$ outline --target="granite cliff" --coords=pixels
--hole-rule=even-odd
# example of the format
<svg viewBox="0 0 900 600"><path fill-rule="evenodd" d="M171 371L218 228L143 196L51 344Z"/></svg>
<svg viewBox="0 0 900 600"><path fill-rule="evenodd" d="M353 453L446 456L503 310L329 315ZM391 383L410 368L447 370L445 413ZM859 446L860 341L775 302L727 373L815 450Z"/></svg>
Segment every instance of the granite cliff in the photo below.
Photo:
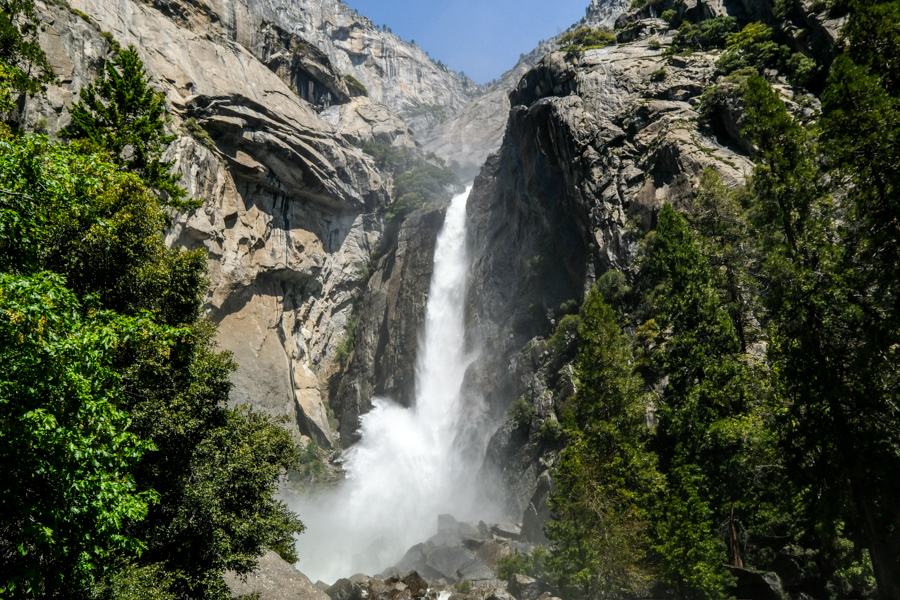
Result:
<svg viewBox="0 0 900 600"><path fill-rule="evenodd" d="M232 399L295 420L295 436L310 436L326 447L332 445L337 421L327 406L327 380L340 366L336 356L369 275L372 258L397 253L398 229L387 231L383 214L391 200L392 175L381 171L361 148L367 141L420 153L412 130L396 112L424 106L441 106L451 111L463 106L479 88L431 62L421 50L383 31L339 2L303 2L286 8L265 3L161 2L149 5L128 0L76 0L71 3L38 4L45 23L40 39L61 82L46 93L21 102L17 116L24 127L54 134L68 123L67 107L77 98L78 90L94 78L116 44L138 47L152 84L165 94L172 131L181 135L167 150L190 196L205 199L201 209L173 215L168 244L208 250L211 288L207 303L208 316L220 325L220 347L233 352L238 364ZM355 416L348 418L348 429L355 429Z"/></svg>
<svg viewBox="0 0 900 600"><path fill-rule="evenodd" d="M641 236L655 227L656 214L665 202L687 212L701 172L713 168L729 188L742 184L753 168L753 146L739 136L742 107L735 101L712 116L716 126L702 120L699 110L703 90L722 80L716 69L717 52L693 52L669 58L663 54L677 33L665 21L647 16L640 10L620 16L619 44L568 57L562 52L549 53L523 75L509 97L511 111L500 150L488 157L477 178L469 201L471 254L475 257L471 273L468 316L472 346L483 349L468 373L469 389L479 392L500 422L505 420L504 411L518 398L533 410L530 422L507 421L493 434L480 475L485 491L504 507L508 518L523 522L523 535L536 543L544 540L541 522L550 516L546 501L552 488L552 470L559 448L540 434L544 422L556 419L560 403L576 391L570 364L555 364L547 353L545 341L565 314L580 304L595 281L610 268L631 274ZM792 111L808 119L813 113L791 101L797 92L783 82L775 85ZM716 15L745 9L741 6L702 3L689 6ZM814 38L803 49L814 56L817 48ZM822 30L836 32L838 24L830 21Z"/></svg>

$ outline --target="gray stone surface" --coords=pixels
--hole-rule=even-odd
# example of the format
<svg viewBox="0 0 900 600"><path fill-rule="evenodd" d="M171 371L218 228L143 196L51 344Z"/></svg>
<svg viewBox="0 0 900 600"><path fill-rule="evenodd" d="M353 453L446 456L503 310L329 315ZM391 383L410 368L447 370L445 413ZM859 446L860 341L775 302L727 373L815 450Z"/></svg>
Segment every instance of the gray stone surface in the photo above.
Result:
<svg viewBox="0 0 900 600"><path fill-rule="evenodd" d="M475 555L470 551L464 548L456 546L443 546L435 549L428 554L426 564L449 580L464 579L458 575L460 570L476 559Z"/></svg>
<svg viewBox="0 0 900 600"><path fill-rule="evenodd" d="M512 574L509 579L506 590L518 600L537 600L540 595L544 592L543 586L539 580L520 574Z"/></svg>
<svg viewBox="0 0 900 600"><path fill-rule="evenodd" d="M240 596L254 594L258 594L259 600L330 600L328 596L311 583L308 578L272 551L269 552L259 558L259 566L257 570L244 578L231 572L226 572L223 578L233 596Z"/></svg>

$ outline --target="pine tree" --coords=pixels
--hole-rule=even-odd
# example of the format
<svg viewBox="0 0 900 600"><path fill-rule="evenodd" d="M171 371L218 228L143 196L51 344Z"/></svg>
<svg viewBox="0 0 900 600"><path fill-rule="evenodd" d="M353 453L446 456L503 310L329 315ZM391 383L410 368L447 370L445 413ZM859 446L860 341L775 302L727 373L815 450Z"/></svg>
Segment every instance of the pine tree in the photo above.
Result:
<svg viewBox="0 0 900 600"><path fill-rule="evenodd" d="M659 420L654 445L669 487L657 506L658 538L657 551L667 576L684 598L721 598L730 580L721 564L744 565L740 531L760 525L758 505L761 501L755 480L760 463L770 458L770 438L766 435L764 393L755 382L764 373L752 371L743 358L740 339L716 283L717 279L700 247L718 247L710 239L699 245L682 216L667 204L660 212L656 231L646 244L641 271L654 291L653 299L655 319L663 333L663 343L656 356L668 380L658 412Z"/></svg>
<svg viewBox="0 0 900 600"><path fill-rule="evenodd" d="M817 531L823 546L842 532L871 555L880 598L897 598L900 591L900 512L894 499L900 495L900 434L900 417L897 410L896 304L891 303L890 265L880 263L892 253L891 201L881 204L879 178L860 163L882 164L895 150L858 137L860 126L866 135L875 115L864 112L884 103L886 88L867 99L858 96L859 89L885 79L869 78L846 60L837 61L827 95L832 104L823 125L838 170L834 182L854 182L839 205L830 200L818 157L822 149L811 135L791 117L775 91L759 76L748 79L746 101L751 108L746 131L761 150L750 186L755 196L753 216L766 258L764 271L768 292L764 299L770 321L769 357L778 376L776 388L784 408L781 436L790 478L803 493L808 531ZM839 98L859 100L862 112L851 124L835 103ZM834 150L834 142L843 139L847 149ZM881 125L888 126L893 116L884 114ZM849 74L862 79L848 81ZM866 151L867 156L848 157ZM874 3L855 3L856 8Z"/></svg>
<svg viewBox="0 0 900 600"><path fill-rule="evenodd" d="M149 187L164 193L169 204L179 208L196 206L196 202L185 202L186 191L177 184L181 176L170 173L172 163L160 160L164 147L178 136L165 134L165 99L163 94L152 89L149 85L150 79L134 47L130 46L106 64L101 78L80 90L80 100L69 109L73 121L61 134L67 139L87 139L109 152L112 161L125 170L137 174Z"/></svg>
<svg viewBox="0 0 900 600"><path fill-rule="evenodd" d="M555 477L559 490L550 501L556 518L546 526L553 552L548 560L548 566L563 588L586 598L614 598L647 592L649 569L646 561L648 516L646 510L647 497L657 491L661 482L655 467L655 459L645 446L648 433L644 424L645 396L641 379L635 374L629 342L617 324L615 311L604 302L600 290L595 287L585 301L579 335L582 340L575 363L579 391L565 409L563 420L569 442L560 460Z"/></svg>

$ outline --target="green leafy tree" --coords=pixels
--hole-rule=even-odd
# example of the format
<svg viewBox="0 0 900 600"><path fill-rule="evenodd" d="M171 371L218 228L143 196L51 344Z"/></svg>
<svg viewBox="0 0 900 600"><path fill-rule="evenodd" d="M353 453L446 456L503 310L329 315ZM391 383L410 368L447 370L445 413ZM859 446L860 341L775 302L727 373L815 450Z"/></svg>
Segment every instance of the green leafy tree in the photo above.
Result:
<svg viewBox="0 0 900 600"><path fill-rule="evenodd" d="M4 0L0 5L0 65L5 71L5 77L11 90L20 93L34 94L43 90L47 84L55 81L55 75L47 57L38 41L38 33L41 21L31 0ZM0 107L5 112L9 107Z"/></svg>
<svg viewBox="0 0 900 600"><path fill-rule="evenodd" d="M102 579L92 584L101 596L124 586L142 590L150 571L162 568L167 586L154 588L158 597L228 597L220 576L225 569L248 572L264 548L272 548L291 558L293 535L303 530L298 518L273 498L282 472L296 461L296 450L287 432L274 420L227 406L233 364L228 355L215 351L215 326L199 318L206 287L204 253L167 249L162 236L165 220L162 204L135 176L106 161L106 153L90 153L90 143L52 144L44 136L7 137L0 139L0 271L27 278L50 269L64 277L71 297L82 303L82 319L94 309L126 319L144 318L149 328L154 322L178 326L178 335L167 342L149 335L102 350L118 389L115 406L122 416L114 422L125 441L130 435L149 444L141 455L126 455L127 463L116 470L115 481L131 481L135 493L158 501L117 521L121 540L136 540L134 545L121 544L99 558L85 558L132 574L123 579ZM69 597L86 592L87 579L72 579ZM72 355L70 369L86 369ZM91 347L85 347L80 356L87 360ZM70 561L68 549L58 549Z"/></svg>
<svg viewBox="0 0 900 600"><path fill-rule="evenodd" d="M690 219L691 226L697 233L697 241L700 251L707 260L714 279L713 284L719 295L720 304L726 309L731 318L740 343L742 353L746 353L749 345L758 337L755 331L757 285L754 262L757 249L753 247L744 207L747 194L745 188L730 190L723 184L718 174L711 168L701 173Z"/></svg>
<svg viewBox="0 0 900 600"><path fill-rule="evenodd" d="M106 64L101 77L80 91L80 100L70 108L72 122L61 134L68 139L86 139L109 152L113 161L124 169L136 174L151 188L165 193L170 204L177 207L196 207L196 202L183 202L187 192L177 184L181 176L170 173L171 163L160 160L164 147L178 136L165 134L165 97L149 86L150 79L134 47L130 46Z"/></svg>
<svg viewBox="0 0 900 600"><path fill-rule="evenodd" d="M139 551L145 546L138 537L127 533L125 523L142 519L157 495L152 491L139 491L130 470L154 446L128 430L129 416L120 406L125 395L120 377L113 368L119 348L159 338L158 348L167 348L172 335L154 325L147 315L127 317L96 309L87 312L59 275L41 271L29 277L0 273L0 360L4 366L0 382L0 458L5 466L0 491L0 554L3 558L3 575L0 579L0 597L12 598L65 596L70 590L89 586L110 567L113 553Z"/></svg>
<svg viewBox="0 0 900 600"><path fill-rule="evenodd" d="M550 499L555 518L545 526L552 550L546 564L563 589L589 598L617 598L625 594L647 593L650 571L646 561L648 516L645 509L647 497L658 489L661 483L655 468L654 456L645 448L647 433L644 423L645 398L642 380L634 373L629 342L617 324L616 313L603 299L600 290L595 287L586 299L578 332L582 341L575 364L579 385L577 394L565 409L563 420L568 444L560 459L555 477L559 490Z"/></svg>
<svg viewBox="0 0 900 600"><path fill-rule="evenodd" d="M661 469L668 479L668 493L658 501L658 552L665 572L682 597L722 598L730 579L720 566L726 562L743 567L744 559L740 532L749 529L771 529L765 515L777 494L757 483L763 466L777 464L771 427L772 407L767 403L766 370L747 364L729 307L728 262L735 260L721 238L711 237L698 244L685 219L668 204L660 211L657 229L646 245L641 271L653 288L654 315L663 343L655 357L668 379L659 409L655 443ZM701 248L724 260L725 274L717 278ZM708 207L699 211L699 220L707 229L721 214L704 214ZM727 237L729 223L708 229L709 234ZM716 182L707 175L705 195Z"/></svg>

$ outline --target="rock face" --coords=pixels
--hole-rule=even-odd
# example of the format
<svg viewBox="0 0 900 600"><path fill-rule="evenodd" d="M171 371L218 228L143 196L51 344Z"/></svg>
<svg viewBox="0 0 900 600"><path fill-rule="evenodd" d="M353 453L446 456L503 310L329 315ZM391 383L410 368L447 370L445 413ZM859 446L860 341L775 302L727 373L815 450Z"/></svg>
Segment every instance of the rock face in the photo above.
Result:
<svg viewBox="0 0 900 600"><path fill-rule="evenodd" d="M519 526L511 524L486 525L483 521L478 524L459 522L450 515L440 515L438 519L438 533L422 543L413 546L398 563L381 574L385 576L396 575L414 570L432 585L443 585L466 580L485 590L503 585L497 578L500 560L516 552L529 553L536 546L519 540Z"/></svg>
<svg viewBox="0 0 900 600"><path fill-rule="evenodd" d="M373 396L388 397L405 406L411 406L414 398L414 369L420 331L423 324L433 265L434 250L446 209L445 205L423 209L409 216L399 229L395 226L389 230L382 251L372 264L372 272L360 301L354 349L334 400L335 409L341 415L340 440L345 446L355 441L359 417L369 411Z"/></svg>
<svg viewBox="0 0 900 600"><path fill-rule="evenodd" d="M341 103L346 96L367 95L402 117L416 130L425 129L435 122L442 112L449 116L454 114L481 92L479 85L446 68L439 67L417 46L383 30L339 0L304 0L288 3L271 0L203 1L155 0L152 5L200 36L237 43L250 50L266 65L284 75L301 96L315 104ZM353 80L362 84L363 90Z"/></svg>
<svg viewBox="0 0 900 600"><path fill-rule="evenodd" d="M243 578L231 572L227 572L223 577L232 595L238 597L243 597L257 594L258 600L331 600L326 594L316 588L307 577L298 571L274 552L270 551L259 558L259 569Z"/></svg>
<svg viewBox="0 0 900 600"><path fill-rule="evenodd" d="M572 63L561 53L551 53L525 74L510 97L512 107L502 148L483 167L469 200L471 255L476 258L471 273L468 314L470 333L485 349L470 370L470 380L482 391L498 420L514 399L522 396L536 411L531 424L507 423L492 438L481 474L486 489L500 490L499 503L518 521L530 510L528 534L539 538L538 514L546 515L546 490L536 485L554 461L552 445L543 444L540 432L545 420L554 419L554 408L574 391L570 378L552 368L542 373L543 359L536 336L548 336L569 306L579 306L594 280L609 269L629 270L638 246L630 230L650 230L663 202L686 208L698 176L706 167L716 170L728 186L739 185L754 165L734 140L719 138L698 126L697 104L701 91L715 79L715 56L701 53L679 58L670 65L649 43L650 35L665 47L675 32L646 27L644 37L630 43L599 50L589 50ZM664 66L668 75L661 80L651 75Z"/></svg>
<svg viewBox="0 0 900 600"><path fill-rule="evenodd" d="M46 25L41 40L63 84L24 104L17 115L23 126L56 132L68 122L67 107L108 58L110 36L124 46L133 44L139 51L153 85L164 92L179 139L168 148L166 159L174 159L190 196L206 200L200 209L176 215L166 241L171 245L208 251L211 288L207 303L208 315L220 326L220 348L232 351L238 365L231 402L248 403L273 415L288 415L296 424L295 437L308 436L330 447L337 424L326 407L327 380L337 367L336 353L354 316L354 304L368 281L372 256L396 255L397 234L384 238L385 226L381 213L389 201L390 181L358 147L368 141L416 149L411 130L401 118L371 97L355 96L327 54L266 18L266 4L232 5L173 2L151 6L129 0L75 0L70 8L39 4ZM395 378L389 368L380 372L384 379L404 387L412 360L406 352L387 362L404 372ZM408 254L422 260L408 274L416 280L429 257L418 248ZM403 315L415 327L415 310L424 309L424 292ZM393 301L410 289L393 276ZM354 430L358 411L346 419ZM436 234L441 217L429 221ZM350 10L336 3L334 10L342 14ZM319 6L319 17L332 18Z"/></svg>
<svg viewBox="0 0 900 600"><path fill-rule="evenodd" d="M432 152L450 162L456 162L463 177L467 179L477 174L487 157L499 148L505 131L510 108L509 93L515 88L522 76L548 53L556 50L559 45L555 42L567 32L584 27L612 26L616 19L630 4L630 0L592 0L586 11L586 16L564 32L548 40L540 42L530 53L523 55L514 67L502 75L497 82L485 86L483 95L475 99L454 116L436 127L421 138L425 151Z"/></svg>

